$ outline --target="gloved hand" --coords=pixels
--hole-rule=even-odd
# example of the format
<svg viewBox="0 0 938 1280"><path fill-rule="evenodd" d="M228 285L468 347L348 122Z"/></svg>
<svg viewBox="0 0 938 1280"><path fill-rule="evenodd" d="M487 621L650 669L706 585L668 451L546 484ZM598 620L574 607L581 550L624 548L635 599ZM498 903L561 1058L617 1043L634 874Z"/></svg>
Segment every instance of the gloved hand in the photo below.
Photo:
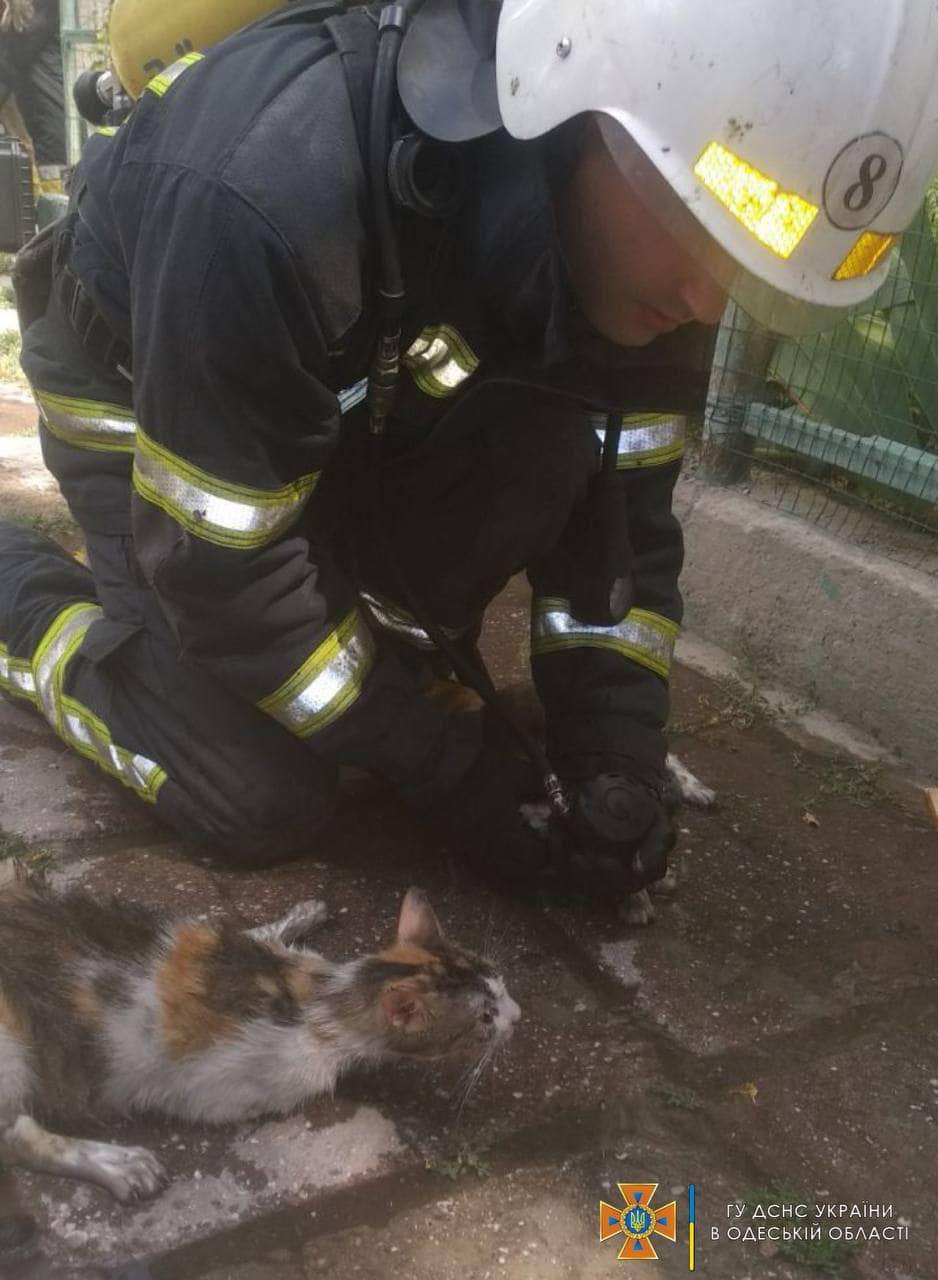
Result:
<svg viewBox="0 0 938 1280"><path fill-rule="evenodd" d="M518 889L535 888L540 874L550 858L551 842L532 827L522 813L522 805L544 798L538 772L501 729L485 715L482 748L467 772L444 796L436 800L427 812L429 817L443 825L466 851L476 867L489 878Z"/></svg>
<svg viewBox="0 0 938 1280"><path fill-rule="evenodd" d="M567 839L567 859L573 881L604 896L620 898L662 878L667 873L667 858L676 841L674 814L666 799L664 786L620 772L599 772L578 781L572 790L573 812Z"/></svg>

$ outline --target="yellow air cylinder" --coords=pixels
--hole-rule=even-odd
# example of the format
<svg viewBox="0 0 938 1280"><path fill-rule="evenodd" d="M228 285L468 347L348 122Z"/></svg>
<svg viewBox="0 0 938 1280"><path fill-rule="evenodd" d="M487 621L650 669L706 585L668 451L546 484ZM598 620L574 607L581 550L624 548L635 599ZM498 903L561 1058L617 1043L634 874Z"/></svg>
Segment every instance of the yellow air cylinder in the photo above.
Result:
<svg viewBox="0 0 938 1280"><path fill-rule="evenodd" d="M114 68L125 90L134 98L139 97L148 81L189 51L203 51L238 30L281 7L285 0L114 0L109 23L109 38Z"/></svg>

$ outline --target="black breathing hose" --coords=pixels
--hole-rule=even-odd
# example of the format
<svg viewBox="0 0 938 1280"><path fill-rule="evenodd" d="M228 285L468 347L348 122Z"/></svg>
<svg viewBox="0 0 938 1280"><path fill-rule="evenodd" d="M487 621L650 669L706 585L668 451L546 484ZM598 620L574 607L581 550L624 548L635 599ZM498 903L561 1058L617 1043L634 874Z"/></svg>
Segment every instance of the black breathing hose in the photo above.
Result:
<svg viewBox="0 0 938 1280"><path fill-rule="evenodd" d="M375 538L380 542L390 573L399 586L405 605L439 650L445 655L459 679L476 693L510 733L540 775L544 792L552 811L560 818L568 819L571 809L564 787L539 741L516 722L486 673L467 658L420 605L400 568L384 525L380 479L387 419L392 407L400 368L401 329L404 311L405 293L399 243L388 183L388 170L399 51L409 22L424 0L402 0L386 5L379 14L378 49L371 97L368 161L369 178L380 262L378 337L370 370L368 391L372 514Z"/></svg>

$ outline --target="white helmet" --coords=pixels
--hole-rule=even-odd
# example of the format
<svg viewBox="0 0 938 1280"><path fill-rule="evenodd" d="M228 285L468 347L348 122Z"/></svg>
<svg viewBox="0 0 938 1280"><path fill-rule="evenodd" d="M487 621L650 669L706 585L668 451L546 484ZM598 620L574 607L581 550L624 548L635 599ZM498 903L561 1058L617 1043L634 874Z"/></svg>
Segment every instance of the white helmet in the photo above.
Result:
<svg viewBox="0 0 938 1280"><path fill-rule="evenodd" d="M888 250L915 215L938 163L938 10L932 0L787 0L716 0L503 0L500 8L490 0L427 0L402 50L401 96L420 128L434 135L455 140L486 131L475 122L486 119L520 139L535 139L582 112L598 112L607 144L638 193L746 308L773 328L805 328L805 304L822 310L827 321L868 298L885 279ZM441 94L428 87L427 58L434 27L449 34L434 60L446 79ZM484 45L485 15L498 14L494 65ZM468 91L469 112L455 110L455 95ZM476 64L465 74L473 50Z"/></svg>

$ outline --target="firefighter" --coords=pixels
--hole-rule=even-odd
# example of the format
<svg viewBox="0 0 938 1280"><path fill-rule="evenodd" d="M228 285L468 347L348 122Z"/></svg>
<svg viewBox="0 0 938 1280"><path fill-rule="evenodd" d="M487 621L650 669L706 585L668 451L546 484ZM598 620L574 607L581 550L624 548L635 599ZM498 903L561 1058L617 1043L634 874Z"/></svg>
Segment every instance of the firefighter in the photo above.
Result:
<svg viewBox="0 0 938 1280"><path fill-rule="evenodd" d="M688 416L704 406L713 330L729 290L768 323L787 324L858 303L883 280L887 247L915 213L938 154L933 75L938 33L926 0L889 0L869 14L825 0L778 6L733 0L703 14L698 4L564 0L426 0L402 41L388 170L405 284L401 373L378 472L368 454L368 376L382 315L382 224L376 221L372 103L378 43L409 17L407 5L389 8L380 34L374 8L327 15L321 5L291 5L202 53L193 49L149 80L127 122L90 139L73 186L71 212L33 268L20 274L25 366L40 410L43 453L87 539L88 569L34 532L5 525L0 534L0 685L35 705L67 743L134 791L188 840L249 864L312 849L344 764L371 769L502 877L530 884L562 867L618 869L626 889L662 876L673 837L664 781L668 678L680 617L681 532L670 508ZM573 801L559 846L530 828L520 806L538 794L538 776L490 714L450 709L437 695L442 659L422 617L471 659L486 607L513 574L526 570L532 586L532 675L546 715L546 748Z"/></svg>
<svg viewBox="0 0 938 1280"><path fill-rule="evenodd" d="M40 191L47 194L61 194L67 161L62 62L58 0L0 0L0 99L12 93L18 113L29 139L38 176Z"/></svg>

